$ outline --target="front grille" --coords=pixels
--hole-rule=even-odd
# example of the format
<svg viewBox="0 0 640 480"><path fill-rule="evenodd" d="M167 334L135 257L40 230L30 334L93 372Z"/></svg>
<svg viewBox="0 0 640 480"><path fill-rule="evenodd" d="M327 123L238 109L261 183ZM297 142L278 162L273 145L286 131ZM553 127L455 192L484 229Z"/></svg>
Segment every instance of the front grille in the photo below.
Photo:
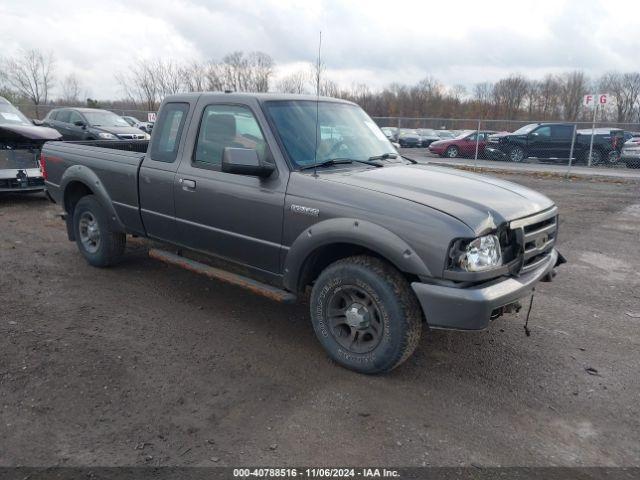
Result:
<svg viewBox="0 0 640 480"><path fill-rule="evenodd" d="M118 137L121 139L140 140L146 139L144 134L118 134Z"/></svg>
<svg viewBox="0 0 640 480"><path fill-rule="evenodd" d="M535 215L510 222L510 228L514 233L518 244L520 248L520 255L522 259L519 273L524 273L533 270L542 264L548 257L552 250L557 238L558 222L557 206L553 208Z"/></svg>

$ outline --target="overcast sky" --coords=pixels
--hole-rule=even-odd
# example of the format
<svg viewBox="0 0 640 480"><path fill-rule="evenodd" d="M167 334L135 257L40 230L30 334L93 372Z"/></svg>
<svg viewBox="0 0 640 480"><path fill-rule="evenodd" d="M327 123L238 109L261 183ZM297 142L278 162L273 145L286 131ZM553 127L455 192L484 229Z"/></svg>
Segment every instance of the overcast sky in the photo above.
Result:
<svg viewBox="0 0 640 480"><path fill-rule="evenodd" d="M387 0L382 1L204 0L0 0L0 55L11 55L23 47L54 51L59 79L74 71L90 96L104 99L122 96L114 76L136 58L217 59L234 50L263 51L275 58L278 76L297 69L304 62L316 60L319 30L323 32L323 60L327 66L329 77L343 86L364 82L377 89L391 82L413 83L430 74L449 86L458 83L471 87L476 82L493 81L514 71L538 78L549 72L582 69L594 76L609 70L639 70L640 12L636 0L544 0L478 1L454 0L421 1Z"/></svg>

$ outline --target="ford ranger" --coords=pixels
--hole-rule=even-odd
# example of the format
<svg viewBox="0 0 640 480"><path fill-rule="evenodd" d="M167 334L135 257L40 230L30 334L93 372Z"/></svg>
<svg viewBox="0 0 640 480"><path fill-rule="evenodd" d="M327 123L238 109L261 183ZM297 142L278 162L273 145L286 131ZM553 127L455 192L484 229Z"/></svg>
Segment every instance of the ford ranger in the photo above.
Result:
<svg viewBox="0 0 640 480"><path fill-rule="evenodd" d="M104 267L115 264L124 252L127 234L150 239L151 257L219 279L280 301L291 302L310 292L310 316L316 335L328 354L342 366L364 373L387 372L407 359L419 343L422 327L478 331L532 293L538 281L550 280L563 259L556 249L559 210L549 198L517 184L447 168L422 165L400 156L369 116L355 104L337 99L273 94L195 93L167 97L163 102L150 141L51 142L44 145L41 162L49 195L65 209L67 233L91 266Z"/></svg>

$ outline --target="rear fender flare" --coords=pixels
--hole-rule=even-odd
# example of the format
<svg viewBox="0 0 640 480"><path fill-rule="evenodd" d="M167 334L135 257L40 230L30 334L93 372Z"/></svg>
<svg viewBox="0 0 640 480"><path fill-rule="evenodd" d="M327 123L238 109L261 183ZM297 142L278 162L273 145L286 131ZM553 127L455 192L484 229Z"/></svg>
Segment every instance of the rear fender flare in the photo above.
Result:
<svg viewBox="0 0 640 480"><path fill-rule="evenodd" d="M107 212L112 228L116 231L125 231L124 225L115 210L110 197L103 184L95 173L88 167L81 165L75 165L67 169L63 174L60 185L60 189L63 193L63 199L66 199L68 185L74 182L79 182L86 186L98 199ZM73 221L72 212L67 212L68 230ZM66 209L66 201L65 203L65 211Z"/></svg>
<svg viewBox="0 0 640 480"><path fill-rule="evenodd" d="M429 270L415 250L396 234L372 222L348 218L334 218L317 223L305 229L292 244L287 254L284 264L284 275L283 282L286 288L295 292L299 286L300 277L306 261L318 248L333 244L351 244L366 248L380 255L402 272L428 277L432 276Z"/></svg>

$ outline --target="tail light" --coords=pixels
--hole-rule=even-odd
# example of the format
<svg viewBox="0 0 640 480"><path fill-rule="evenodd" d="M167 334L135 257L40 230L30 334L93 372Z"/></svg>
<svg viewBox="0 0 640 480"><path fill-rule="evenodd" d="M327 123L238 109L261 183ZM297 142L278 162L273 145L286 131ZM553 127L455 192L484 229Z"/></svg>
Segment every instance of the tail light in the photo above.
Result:
<svg viewBox="0 0 640 480"><path fill-rule="evenodd" d="M46 167L46 159L45 155L41 153L39 161L41 173L44 180L46 181L48 178Z"/></svg>

